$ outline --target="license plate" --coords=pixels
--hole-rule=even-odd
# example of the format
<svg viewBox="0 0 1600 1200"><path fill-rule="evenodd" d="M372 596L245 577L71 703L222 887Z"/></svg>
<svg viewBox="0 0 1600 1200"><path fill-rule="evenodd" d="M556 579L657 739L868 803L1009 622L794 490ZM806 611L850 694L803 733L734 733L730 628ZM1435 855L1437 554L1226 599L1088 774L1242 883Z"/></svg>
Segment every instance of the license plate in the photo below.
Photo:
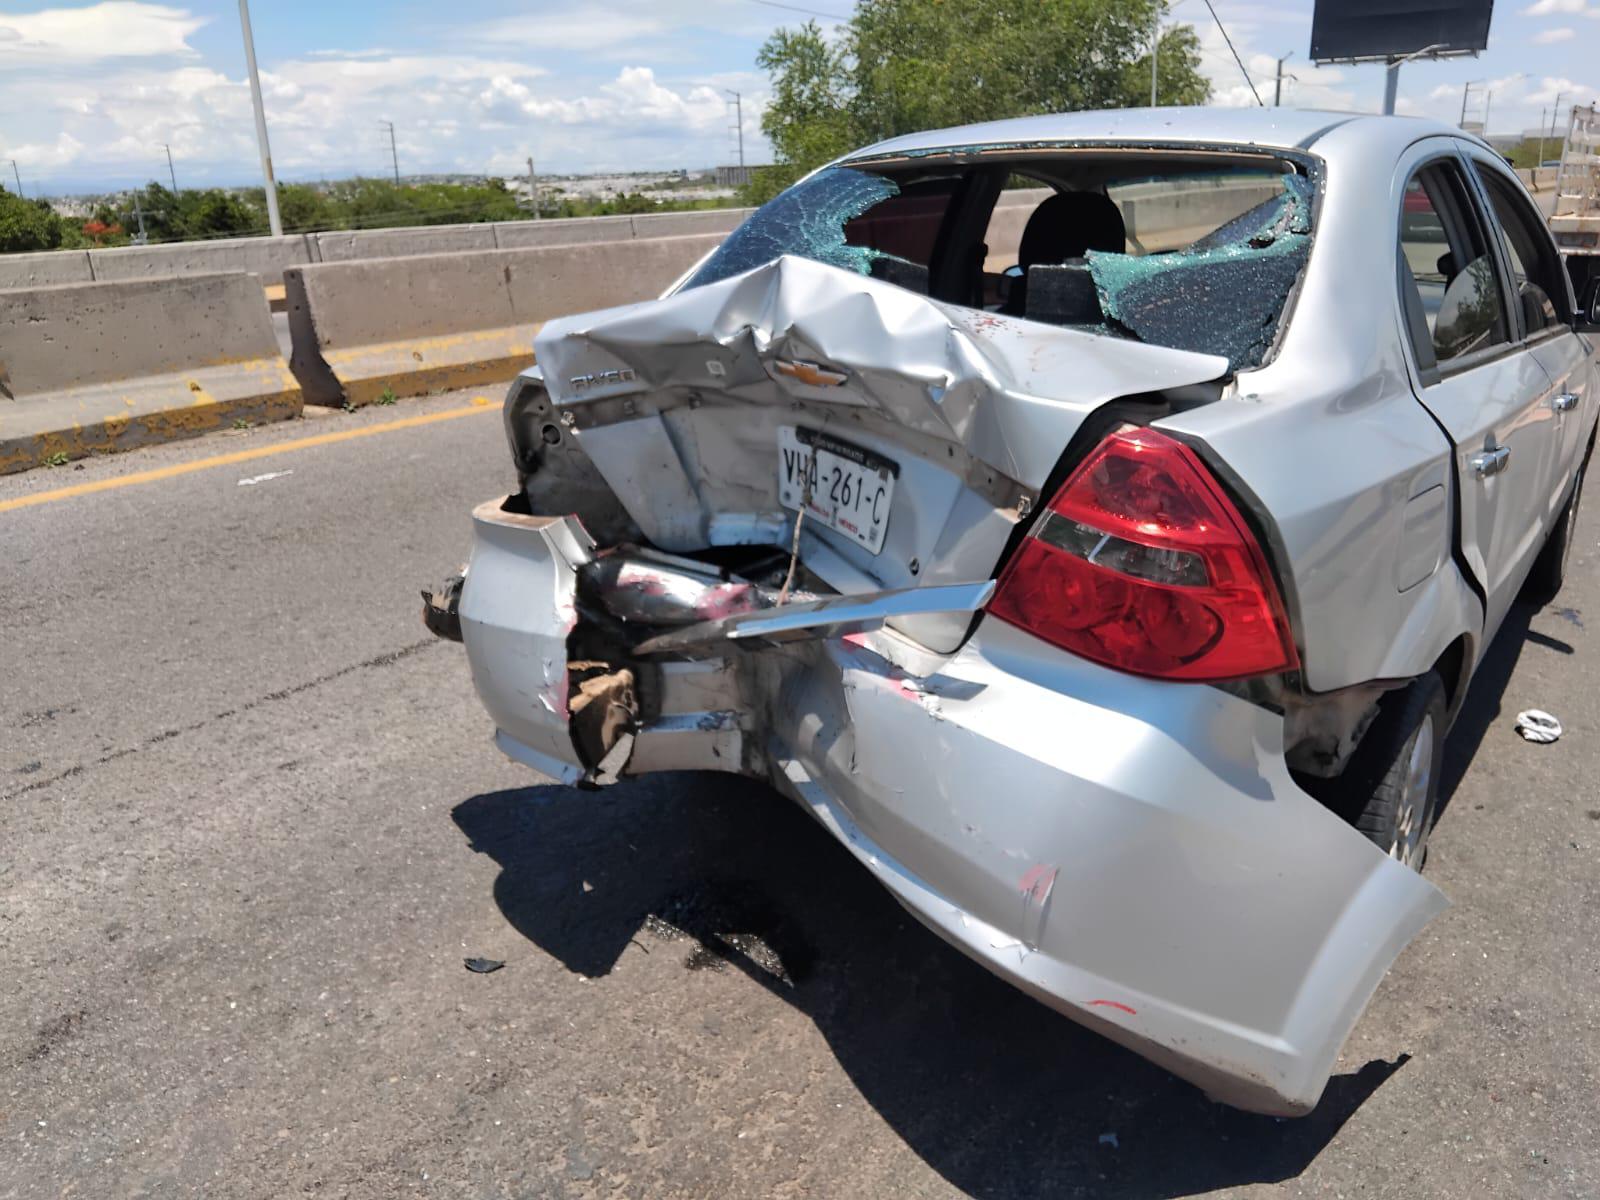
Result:
<svg viewBox="0 0 1600 1200"><path fill-rule="evenodd" d="M787 508L800 511L867 548L873 555L881 552L889 518L898 465L883 456L806 428L778 427L778 478L780 503Z"/></svg>

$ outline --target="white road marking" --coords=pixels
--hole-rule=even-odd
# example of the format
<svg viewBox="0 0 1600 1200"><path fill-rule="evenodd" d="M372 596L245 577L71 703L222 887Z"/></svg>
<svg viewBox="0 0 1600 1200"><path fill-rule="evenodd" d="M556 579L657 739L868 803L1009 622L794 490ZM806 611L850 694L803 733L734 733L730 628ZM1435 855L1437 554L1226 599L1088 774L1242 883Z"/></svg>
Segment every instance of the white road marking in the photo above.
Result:
<svg viewBox="0 0 1600 1200"><path fill-rule="evenodd" d="M268 473L239 480L237 486L251 486L291 475L295 472L291 469L282 471Z"/></svg>

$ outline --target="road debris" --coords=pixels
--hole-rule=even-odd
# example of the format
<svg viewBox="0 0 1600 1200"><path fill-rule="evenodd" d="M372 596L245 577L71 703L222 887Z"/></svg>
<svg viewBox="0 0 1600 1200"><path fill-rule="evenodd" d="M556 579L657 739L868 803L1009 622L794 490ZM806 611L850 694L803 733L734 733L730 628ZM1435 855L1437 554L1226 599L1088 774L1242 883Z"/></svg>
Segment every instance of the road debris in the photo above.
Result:
<svg viewBox="0 0 1600 1200"><path fill-rule="evenodd" d="M1520 712L1516 718L1516 730L1527 741L1544 744L1551 743L1559 739L1563 731L1560 722L1549 713L1537 709Z"/></svg>
<svg viewBox="0 0 1600 1200"><path fill-rule="evenodd" d="M504 967L505 962L481 957L469 957L463 960L465 966L470 972L485 974L494 972Z"/></svg>
<svg viewBox="0 0 1600 1200"><path fill-rule="evenodd" d="M251 486L294 474L293 469L283 471L271 472L238 480L237 487Z"/></svg>

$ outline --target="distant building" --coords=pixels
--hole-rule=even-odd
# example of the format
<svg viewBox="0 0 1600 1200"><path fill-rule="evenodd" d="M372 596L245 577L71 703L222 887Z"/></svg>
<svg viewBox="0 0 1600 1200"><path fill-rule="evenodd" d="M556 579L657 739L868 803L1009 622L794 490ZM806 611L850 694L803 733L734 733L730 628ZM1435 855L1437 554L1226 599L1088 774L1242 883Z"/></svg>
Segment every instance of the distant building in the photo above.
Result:
<svg viewBox="0 0 1600 1200"><path fill-rule="evenodd" d="M740 166L729 165L716 167L714 172L716 185L720 187L727 187L732 188L745 186L750 183L754 172L757 168L753 166Z"/></svg>

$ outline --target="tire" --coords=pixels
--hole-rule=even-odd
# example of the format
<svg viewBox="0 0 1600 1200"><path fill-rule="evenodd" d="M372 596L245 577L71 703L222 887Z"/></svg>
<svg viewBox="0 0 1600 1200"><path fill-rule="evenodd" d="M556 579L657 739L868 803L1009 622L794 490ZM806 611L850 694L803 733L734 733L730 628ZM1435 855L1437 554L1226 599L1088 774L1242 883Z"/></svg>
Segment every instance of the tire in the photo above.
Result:
<svg viewBox="0 0 1600 1200"><path fill-rule="evenodd" d="M1521 591L1521 598L1540 604L1547 603L1555 598L1563 585L1575 536L1581 501L1582 489L1589 461L1586 455L1578 467L1571 496L1541 550Z"/></svg>
<svg viewBox="0 0 1600 1200"><path fill-rule="evenodd" d="M1428 840L1436 814L1447 718L1447 703L1443 684L1438 674L1431 671L1404 690L1392 693L1380 703L1380 713L1341 776L1342 808L1358 830L1388 855L1420 871L1426 858Z"/></svg>

